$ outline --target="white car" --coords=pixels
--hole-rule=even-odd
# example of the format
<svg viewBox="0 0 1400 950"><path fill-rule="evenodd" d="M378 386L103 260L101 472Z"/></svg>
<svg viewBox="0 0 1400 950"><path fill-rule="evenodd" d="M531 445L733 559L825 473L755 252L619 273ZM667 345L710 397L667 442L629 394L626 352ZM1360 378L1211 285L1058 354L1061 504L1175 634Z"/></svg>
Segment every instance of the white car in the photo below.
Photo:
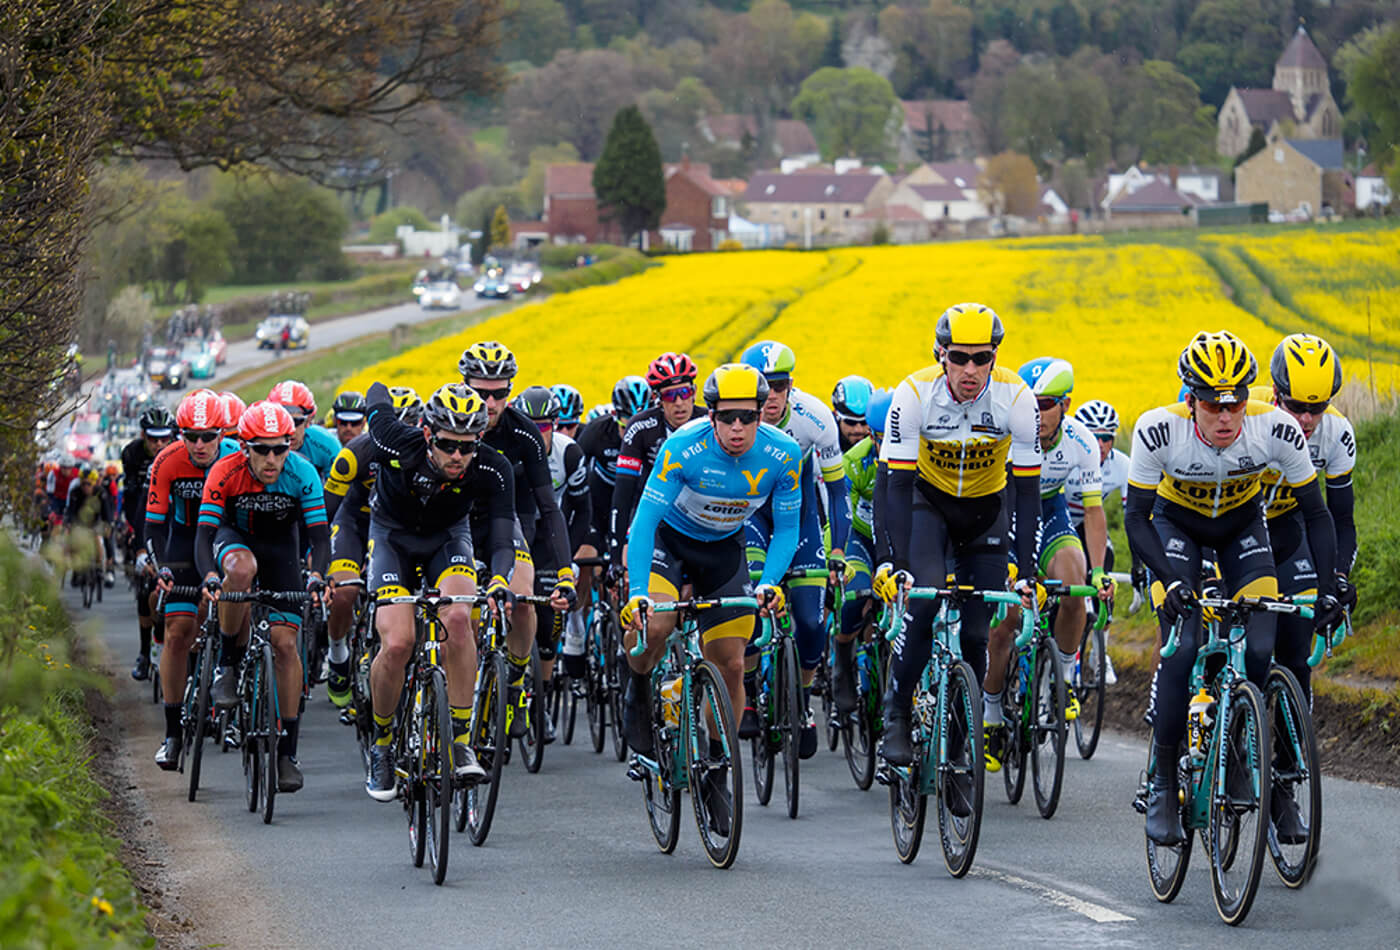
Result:
<svg viewBox="0 0 1400 950"><path fill-rule="evenodd" d="M423 309L456 309L460 307L461 290L454 281L436 281L426 285L419 295L419 303Z"/></svg>

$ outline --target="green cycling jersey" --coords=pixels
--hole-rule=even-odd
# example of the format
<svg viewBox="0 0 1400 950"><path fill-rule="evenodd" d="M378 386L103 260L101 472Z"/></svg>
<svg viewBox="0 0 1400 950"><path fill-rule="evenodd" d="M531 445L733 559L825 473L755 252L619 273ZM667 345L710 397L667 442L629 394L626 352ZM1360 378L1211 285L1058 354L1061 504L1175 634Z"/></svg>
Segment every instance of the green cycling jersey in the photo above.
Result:
<svg viewBox="0 0 1400 950"><path fill-rule="evenodd" d="M878 451L872 438L866 437L851 447L843 456L843 463L849 487L849 495L852 514L852 530L873 541L873 501L878 464Z"/></svg>

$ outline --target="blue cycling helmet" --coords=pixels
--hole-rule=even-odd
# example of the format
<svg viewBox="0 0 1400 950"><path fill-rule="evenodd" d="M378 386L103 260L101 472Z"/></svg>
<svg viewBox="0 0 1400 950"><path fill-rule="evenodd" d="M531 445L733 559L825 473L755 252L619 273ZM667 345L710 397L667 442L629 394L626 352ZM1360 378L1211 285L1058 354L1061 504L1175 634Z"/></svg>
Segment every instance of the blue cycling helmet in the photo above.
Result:
<svg viewBox="0 0 1400 950"><path fill-rule="evenodd" d="M775 341L765 340L756 343L745 349L739 361L759 370L769 382L789 380L795 369L795 356L792 350L784 344Z"/></svg>
<svg viewBox="0 0 1400 950"><path fill-rule="evenodd" d="M584 404L580 392L574 387L568 384L559 383L552 386L552 390L559 403L560 409L557 422L564 425L577 424L580 420L584 411Z"/></svg>
<svg viewBox="0 0 1400 950"><path fill-rule="evenodd" d="M629 375L619 380L613 388L612 401L615 415L629 418L651 406L652 392L644 377L636 375Z"/></svg>
<svg viewBox="0 0 1400 950"><path fill-rule="evenodd" d="M836 382L832 395L832 407L838 419L851 423L862 421L865 416L874 387L870 381L860 375L849 375Z"/></svg>
<svg viewBox="0 0 1400 950"><path fill-rule="evenodd" d="M885 431L894 393L890 390L883 389L874 391L869 398L865 415L866 421L872 433L878 433L882 435Z"/></svg>
<svg viewBox="0 0 1400 950"><path fill-rule="evenodd" d="M1066 360L1050 357L1041 357L1027 362L1019 368L1018 373L1034 395L1038 397L1063 398L1072 392L1074 382L1072 366Z"/></svg>

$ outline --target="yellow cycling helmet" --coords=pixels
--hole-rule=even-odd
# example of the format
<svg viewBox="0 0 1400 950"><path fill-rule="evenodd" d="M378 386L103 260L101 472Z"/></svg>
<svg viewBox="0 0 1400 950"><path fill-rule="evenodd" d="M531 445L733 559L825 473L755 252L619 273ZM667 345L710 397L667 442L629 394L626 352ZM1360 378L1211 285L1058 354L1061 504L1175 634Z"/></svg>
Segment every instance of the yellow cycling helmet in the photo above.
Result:
<svg viewBox="0 0 1400 950"><path fill-rule="evenodd" d="M1338 358L1327 342L1311 334L1300 333L1287 336L1276 347L1271 360L1270 371L1275 389L1280 393L1302 402L1321 403L1330 401L1341 387L1342 374Z"/></svg>
<svg viewBox="0 0 1400 950"><path fill-rule="evenodd" d="M1214 333L1198 332L1181 353L1178 364L1178 376L1195 397L1225 404L1247 401L1249 384L1253 382L1257 374L1257 361L1240 339L1228 331L1221 330Z"/></svg>
<svg viewBox="0 0 1400 950"><path fill-rule="evenodd" d="M998 315L990 307L977 303L961 303L948 308L938 319L935 334L936 349L943 349L951 345L984 345L999 346L1004 336L1004 329Z"/></svg>
<svg viewBox="0 0 1400 950"><path fill-rule="evenodd" d="M433 430L450 432L458 434L477 434L484 431L488 423L488 415L485 402L473 389L463 383L450 383L442 386L434 392L424 407L422 419L423 423Z"/></svg>
<svg viewBox="0 0 1400 950"><path fill-rule="evenodd" d="M395 415L402 421L415 425L419 420L423 407L423 401L414 388L403 386L389 387L389 393Z"/></svg>
<svg viewBox="0 0 1400 950"><path fill-rule="evenodd" d="M713 410L720 401L732 399L754 400L759 406L766 401L770 388L767 379L754 367L744 363L726 363L714 370L704 383L703 392L706 405Z"/></svg>
<svg viewBox="0 0 1400 950"><path fill-rule="evenodd" d="M496 341L484 341L472 344L462 354L459 360L458 369L464 379L478 378L483 379L512 379L517 373L517 366L514 354L503 344Z"/></svg>

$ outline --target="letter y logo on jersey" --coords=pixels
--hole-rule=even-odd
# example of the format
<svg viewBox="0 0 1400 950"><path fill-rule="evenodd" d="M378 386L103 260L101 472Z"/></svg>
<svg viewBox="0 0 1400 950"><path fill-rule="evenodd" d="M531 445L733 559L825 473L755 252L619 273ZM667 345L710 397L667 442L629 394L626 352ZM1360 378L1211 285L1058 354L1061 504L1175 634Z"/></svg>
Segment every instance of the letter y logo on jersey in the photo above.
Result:
<svg viewBox="0 0 1400 950"><path fill-rule="evenodd" d="M661 468L658 474L658 479L663 482L667 481L667 475L671 471L682 467L682 463L678 462L674 463L671 462L671 450L664 451Z"/></svg>
<svg viewBox="0 0 1400 950"><path fill-rule="evenodd" d="M748 496L757 496L759 493L759 484L768 470L767 467L759 470L756 475L747 470L740 470L748 483L749 487Z"/></svg>

